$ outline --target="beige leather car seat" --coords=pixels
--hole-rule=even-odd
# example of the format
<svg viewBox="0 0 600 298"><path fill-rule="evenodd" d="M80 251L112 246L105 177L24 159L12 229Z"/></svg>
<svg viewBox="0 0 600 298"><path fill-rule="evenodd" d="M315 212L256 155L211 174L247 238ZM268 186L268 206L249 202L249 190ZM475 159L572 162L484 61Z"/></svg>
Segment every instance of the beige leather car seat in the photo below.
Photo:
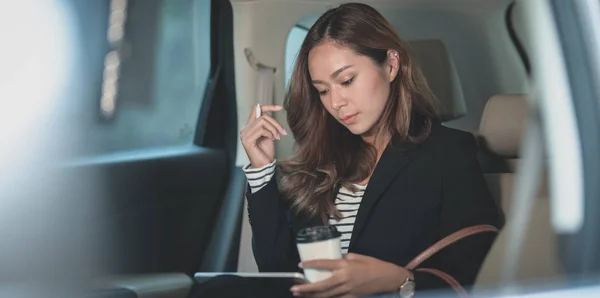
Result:
<svg viewBox="0 0 600 298"><path fill-rule="evenodd" d="M479 132L477 136L481 151L482 166L489 186L492 193L504 210L506 218L506 226L511 225L511 214L507 213L511 208L516 165L519 161L519 152L528 114L527 98L523 95L498 95L489 99L482 116ZM523 249L518 257L520 266L515 279L519 282L529 282L551 280L556 281L560 276L562 271L557 256L556 238L550 223L550 203L547 191L546 179L544 178L535 201L529 224L526 228L526 237ZM506 227L499 235L482 267L475 286L475 292L482 290L489 286L493 287L500 286L500 274L505 254L506 243L512 238L507 233Z"/></svg>

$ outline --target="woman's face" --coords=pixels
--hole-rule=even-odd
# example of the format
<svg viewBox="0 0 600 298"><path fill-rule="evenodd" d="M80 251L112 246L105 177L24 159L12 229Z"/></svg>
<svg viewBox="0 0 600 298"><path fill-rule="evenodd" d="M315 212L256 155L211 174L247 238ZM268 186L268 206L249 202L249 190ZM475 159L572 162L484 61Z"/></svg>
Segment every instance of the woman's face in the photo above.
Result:
<svg viewBox="0 0 600 298"><path fill-rule="evenodd" d="M322 104L333 117L355 135L369 136L372 130L382 114L390 93L390 82L394 80L397 73L399 61L394 51L388 51L388 61L382 66L375 64L373 60L366 56L357 55L352 49L327 42L314 47L309 53L308 60L308 66L313 86L318 90Z"/></svg>

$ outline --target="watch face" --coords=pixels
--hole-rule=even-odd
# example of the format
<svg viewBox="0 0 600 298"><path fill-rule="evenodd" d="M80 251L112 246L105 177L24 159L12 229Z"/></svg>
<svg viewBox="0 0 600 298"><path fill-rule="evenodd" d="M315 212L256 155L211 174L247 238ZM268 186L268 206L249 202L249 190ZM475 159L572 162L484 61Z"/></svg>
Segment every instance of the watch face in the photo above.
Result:
<svg viewBox="0 0 600 298"><path fill-rule="evenodd" d="M402 287L400 290L400 295L402 298L406 298L413 297L415 292L415 283L412 281L407 281Z"/></svg>

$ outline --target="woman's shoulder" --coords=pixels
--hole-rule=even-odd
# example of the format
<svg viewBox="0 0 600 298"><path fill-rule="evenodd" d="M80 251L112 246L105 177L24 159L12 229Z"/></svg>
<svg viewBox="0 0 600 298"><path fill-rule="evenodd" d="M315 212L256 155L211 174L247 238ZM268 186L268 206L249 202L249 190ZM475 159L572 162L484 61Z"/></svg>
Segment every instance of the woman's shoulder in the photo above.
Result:
<svg viewBox="0 0 600 298"><path fill-rule="evenodd" d="M400 141L392 143L395 148L399 148L403 151L409 152L409 155L414 155L427 156L427 160L445 163L449 158L459 162L465 159L470 159L476 156L477 148L477 144L474 135L468 132L444 126L436 123L430 130L427 136L419 142L413 143Z"/></svg>
<svg viewBox="0 0 600 298"><path fill-rule="evenodd" d="M478 157L478 146L474 135L468 132L440 125L433 127L427 139L421 145L421 155L426 157L425 159L432 163L437 167L440 167L450 171L455 174L466 169L476 169L480 168Z"/></svg>
<svg viewBox="0 0 600 298"><path fill-rule="evenodd" d="M461 150L476 149L476 144L475 137L471 133L464 131L444 126L438 124L433 126L428 137L424 142L430 146L430 147L442 150L448 150L450 149Z"/></svg>

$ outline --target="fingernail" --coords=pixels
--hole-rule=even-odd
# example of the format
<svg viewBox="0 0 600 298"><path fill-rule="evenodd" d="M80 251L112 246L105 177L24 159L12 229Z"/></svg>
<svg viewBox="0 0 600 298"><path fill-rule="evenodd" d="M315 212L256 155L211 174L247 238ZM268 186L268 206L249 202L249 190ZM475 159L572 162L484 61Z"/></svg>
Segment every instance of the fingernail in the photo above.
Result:
<svg viewBox="0 0 600 298"><path fill-rule="evenodd" d="M286 130L283 130L282 134L284 135L288 135Z"/></svg>
<svg viewBox="0 0 600 298"><path fill-rule="evenodd" d="M303 265L301 261L298 265L299 268L303 268Z"/></svg>
<svg viewBox="0 0 600 298"><path fill-rule="evenodd" d="M289 290L295 293L293 294L299 294L297 292L297 288L295 287L293 287Z"/></svg>
<svg viewBox="0 0 600 298"><path fill-rule="evenodd" d="M278 135L276 136L277 140L280 140L280 136Z"/></svg>

